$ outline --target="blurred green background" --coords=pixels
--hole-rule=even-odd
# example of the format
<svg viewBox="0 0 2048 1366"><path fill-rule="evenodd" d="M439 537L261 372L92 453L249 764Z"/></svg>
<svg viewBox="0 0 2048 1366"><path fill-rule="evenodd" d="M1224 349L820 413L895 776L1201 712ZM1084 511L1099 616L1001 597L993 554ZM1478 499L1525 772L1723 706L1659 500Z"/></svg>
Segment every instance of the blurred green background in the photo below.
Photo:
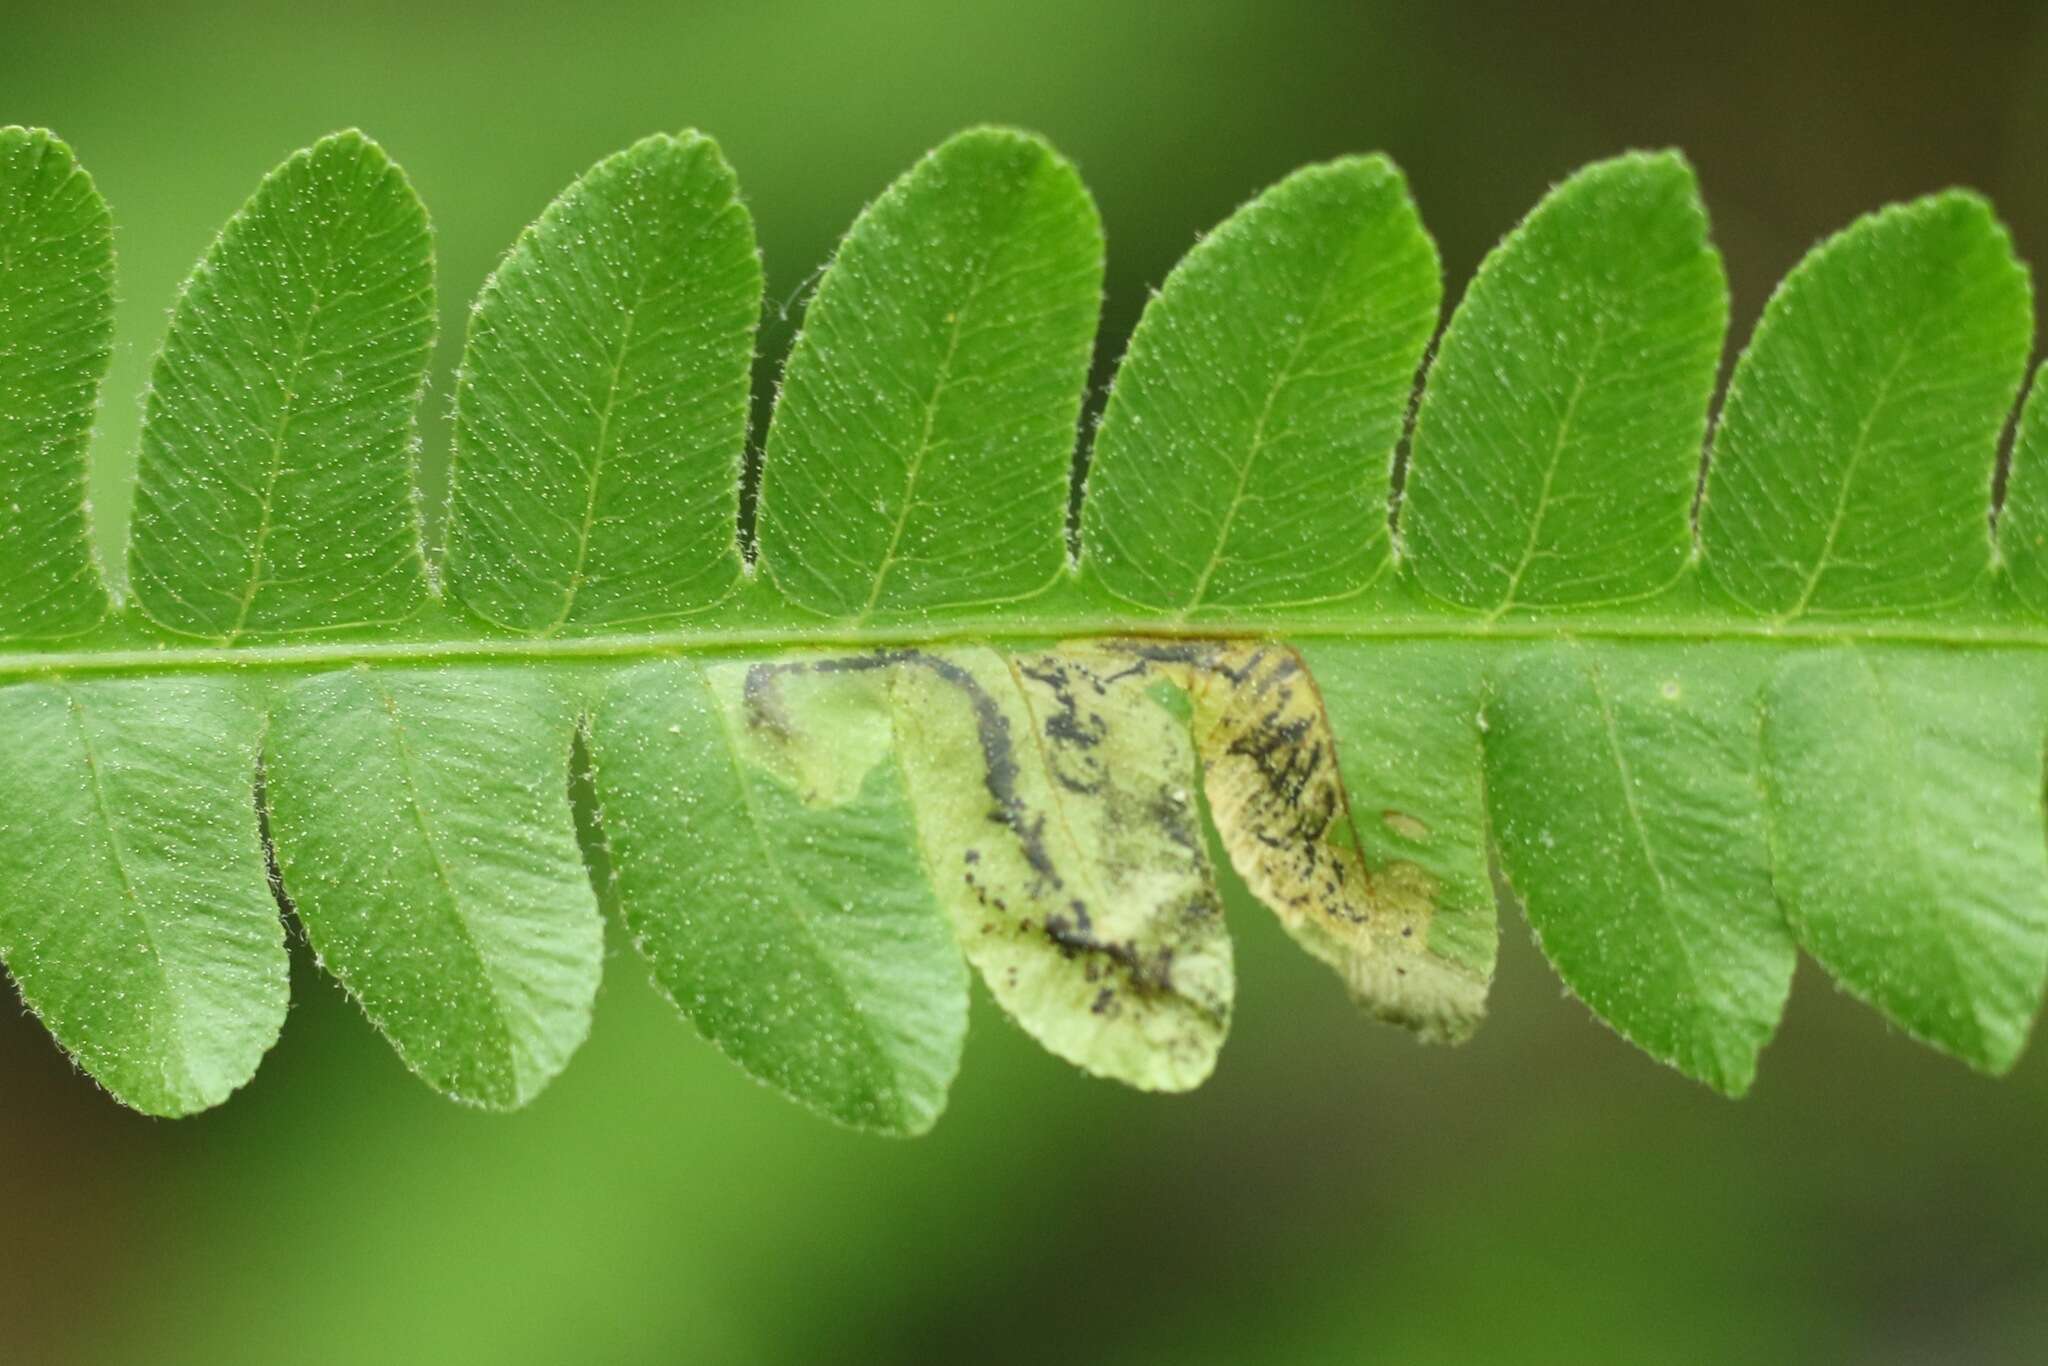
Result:
<svg viewBox="0 0 2048 1366"><path fill-rule="evenodd" d="M949 1115L932 1138L900 1144L842 1134L743 1080L660 1003L618 937L591 1041L531 1111L509 1119L457 1111L414 1083L336 989L300 966L291 1023L256 1083L221 1111L175 1124L142 1120L98 1096L7 996L0 1010L0 1361L25 1363L610 1362L2043 1362L2048 1345L2048 1056L1993 1084L1908 1044L1807 970L1752 1098L1727 1104L1634 1054L1561 994L1518 921L1510 921L1491 1024L1460 1051L1427 1050L1355 1017L1336 984L1257 917L1243 917L1236 1031L1214 1082L1192 1098L1139 1098L1044 1058L984 1005ZM1381 148L1405 165L1457 292L1485 250L1556 178L1625 146L1679 144L1701 171L1744 333L1774 281L1817 236L1884 202L1959 181L1991 193L2027 255L2048 259L2048 12L2030 5L1343 5L1285 1L639 4L108 5L0 0L0 121L49 124L74 143L116 210L122 284L120 348L97 453L104 524L118 531L141 382L179 278L268 166L329 129L361 124L406 165L437 220L446 338L497 255L555 191L596 158L651 130L698 126L718 135L746 184L769 263L768 376L810 275L860 205L925 148L962 124L993 120L1036 127L1077 160L1103 206L1111 252L1102 377L1147 295L1198 231L1301 161ZM426 448L440 451L454 346L442 345Z"/></svg>

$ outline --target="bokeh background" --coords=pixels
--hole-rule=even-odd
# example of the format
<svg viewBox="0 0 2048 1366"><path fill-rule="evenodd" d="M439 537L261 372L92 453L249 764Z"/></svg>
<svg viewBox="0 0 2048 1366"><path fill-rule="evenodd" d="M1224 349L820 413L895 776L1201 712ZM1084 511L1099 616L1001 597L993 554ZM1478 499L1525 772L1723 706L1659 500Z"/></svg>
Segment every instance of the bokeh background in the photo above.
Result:
<svg viewBox="0 0 2048 1366"><path fill-rule="evenodd" d="M530 1111L508 1119L458 1111L413 1081L335 987L300 966L286 1035L252 1086L219 1112L173 1124L124 1113L75 1073L6 991L0 997L0 1360L8 1363L1271 1362L2043 1362L2048 1349L2048 1049L1993 1083L1905 1042L1806 967L1752 1098L1728 1104L1633 1053L1567 998L1510 919L1491 1023L1462 1050L1428 1050L1356 1017L1335 983L1258 916L1243 916L1238 1022L1215 1081L1191 1098L1143 1098L1085 1078L1041 1054L983 1002L949 1115L931 1138L903 1144L843 1134L742 1079L657 1000L618 934L590 1044ZM861 204L930 144L973 121L1036 127L1077 160L1103 206L1111 248L1102 379L1147 295L1200 230L1303 160L1383 148L1407 168L1456 293L1497 236L1574 166L1630 146L1681 145L1701 172L1744 334L1773 283L1815 238L1882 202L1961 182L1992 194L2024 253L2048 261L2048 11L2036 4L1341 5L1299 0L639 3L117 4L0 0L0 121L49 124L75 144L117 213L121 347L96 452L103 530L119 535L141 383L179 278L266 168L327 130L363 125L407 166L437 222L446 337L512 235L589 162L651 130L698 126L720 137L752 200L770 271L764 378L784 348L808 278ZM426 450L442 452L454 347L443 341Z"/></svg>

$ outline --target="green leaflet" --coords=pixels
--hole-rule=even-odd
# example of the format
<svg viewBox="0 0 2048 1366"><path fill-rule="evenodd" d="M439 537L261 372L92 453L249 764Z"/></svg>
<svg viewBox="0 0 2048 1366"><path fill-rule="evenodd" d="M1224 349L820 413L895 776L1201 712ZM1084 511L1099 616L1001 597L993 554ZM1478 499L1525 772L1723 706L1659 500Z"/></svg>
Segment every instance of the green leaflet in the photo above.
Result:
<svg viewBox="0 0 2048 1366"><path fill-rule="evenodd" d="M260 704L231 677L171 678L18 684L0 691L0 779L16 797L0 807L0 954L29 1005L78 1062L122 1102L150 1113L181 1116L219 1103L251 1077L285 1020L287 964L280 924L268 886L252 789L263 717Z"/></svg>
<svg viewBox="0 0 2048 1366"><path fill-rule="evenodd" d="M1100 301L1104 249L1097 211L1072 166L1035 137L997 128L963 132L930 154L863 213L844 238L812 301L786 367L765 454L758 517L759 554L767 575L789 602L811 614L855 621L1022 598L1050 586L1066 562L1064 523L1075 434Z"/></svg>
<svg viewBox="0 0 2048 1366"><path fill-rule="evenodd" d="M1727 289L1690 168L1678 156L1627 156L1587 168L1553 191L1483 263L1445 335L1420 408L1400 514L1416 584L1445 602L1488 611L1603 603L1643 596L1672 582L1692 550L1686 516L1693 499L1708 404L1727 322ZM1518 382L1501 383L1501 365L1512 358Z"/></svg>
<svg viewBox="0 0 2048 1366"><path fill-rule="evenodd" d="M891 754L887 677L796 657L709 666L679 659L634 666L607 679L591 732L594 783L620 911L663 991L702 1033L755 1075L832 1118L860 1128L914 1135L934 1124L959 1061L967 1024L967 983L960 955L919 872L902 774Z"/></svg>
<svg viewBox="0 0 2048 1366"><path fill-rule="evenodd" d="M1469 644L1401 641L1343 643L1327 640L1304 643L1301 653L1327 715L1361 857L1376 886L1396 899L1431 908L1423 949L1484 983L1492 978L1497 950L1496 903L1487 861L1488 840L1481 773L1481 706L1491 650Z"/></svg>
<svg viewBox="0 0 2048 1366"><path fill-rule="evenodd" d="M1383 157L1348 158L1297 172L1243 208L1189 253L1145 311L1121 366L1095 445L1082 521L1087 571L1120 605L1146 612L1187 615L1337 599L1366 587L1388 561L1387 479L1418 366L1439 314L1442 286L1437 256L1397 169Z"/></svg>
<svg viewBox="0 0 2048 1366"><path fill-rule="evenodd" d="M1807 615L1909 611L1955 602L1981 583L1991 563L1987 510L1998 437L2022 380L2033 325L2029 276L1986 202L1972 195L1952 191L1866 217L1817 248L1779 286L1734 374L1720 422L1700 514L1700 538L1711 579L1742 611L1791 620Z"/></svg>
<svg viewBox="0 0 2048 1366"><path fill-rule="evenodd" d="M410 445L434 328L431 241L425 212L403 175L376 144L353 132L328 137L275 170L225 228L183 289L147 395L129 563L130 584L144 613L171 632L233 643L249 635L362 628L404 619L426 600Z"/></svg>
<svg viewBox="0 0 2048 1366"><path fill-rule="evenodd" d="M1789 992L1795 957L1792 939L1774 901L1759 768L1760 684L1772 657L1753 647L1700 652L1662 646L1558 647L1530 652L1504 673L1487 705L1486 792L1503 869L1561 977L1604 1019L1646 1051L1731 1095L1746 1091Z"/></svg>
<svg viewBox="0 0 2048 1366"><path fill-rule="evenodd" d="M1959 660L1937 653L1843 649L1788 661L1772 682L1764 732L1775 876L1786 913L1803 946L1850 990L1870 1001L1906 1031L1993 1073L2007 1070L2018 1056L2040 1003L2048 960L2048 845L2042 833L2043 751L2048 702L2038 661L1999 654Z"/></svg>
<svg viewBox="0 0 2048 1366"><path fill-rule="evenodd" d="M2005 500L1998 522L1997 547L2010 582L2029 611L2037 617L2048 617L2048 399L2042 396L2048 392L2048 367L2037 370L2019 423Z"/></svg>
<svg viewBox="0 0 2048 1366"><path fill-rule="evenodd" d="M265 752L266 798L283 883L322 965L343 982L415 1073L456 1099L491 1108L513 1108L530 1099L559 1071L586 1035L602 959L601 921L578 851L568 802L570 750L577 710L549 681L528 671L450 669L427 672L361 668L304 679L277 703Z"/></svg>
<svg viewBox="0 0 2048 1366"><path fill-rule="evenodd" d="M736 533L753 341L764 289L753 229L733 174L709 138L653 136L603 161L558 197L520 239L485 286L472 317L458 391L447 570L452 593L487 622L544 635L571 625L637 626L705 609L731 589L741 569Z"/></svg>
<svg viewBox="0 0 2048 1366"><path fill-rule="evenodd" d="M0 127L0 639L61 637L89 628L105 616L109 607L89 542L86 449L103 379L111 360L113 289L112 224L106 205L66 145L44 130Z"/></svg>
<svg viewBox="0 0 2048 1366"><path fill-rule="evenodd" d="M283 952L260 837L318 954L421 1076L462 1101L518 1106L562 1068L590 1025L608 903L692 1024L756 1078L856 1128L914 1134L935 1122L964 1044L967 963L1026 1031L1087 1070L1150 1089L1185 1090L1215 1067L1235 984L1212 858L1220 857L1369 1012L1429 1038L1460 1039L1479 1024L1496 951L1494 872L1511 885L1570 990L1644 1051L1727 1093L1745 1089L1783 1008L1796 944L1908 1032L1994 1072L2018 1056L2048 977L2048 844L2042 808L2048 630L2048 406L2029 404L1993 546L1992 468L2028 344L2027 276L1983 202L1954 192L1867 218L1816 249L1782 286L1740 361L1692 520L1727 297L1691 172L1675 154L1634 154L1590 167L1551 193L1489 259L1456 311L1424 390L1403 489L1389 470L1441 294L1434 250L1391 163L1352 157L1288 176L1197 246L1148 309L1108 399L1069 564L1065 517L1103 264L1099 223L1073 168L1031 135L977 129L925 158L857 220L820 287L788 365L764 459L751 566L739 482L760 269L732 172L698 134L651 138L597 164L516 243L478 301L462 372L447 556L427 572L409 441L433 314L425 216L399 171L360 134L331 137L274 172L206 255L178 306L149 396L128 602L105 621L80 490L108 287L103 214L60 143L0 133L0 329L0 571L0 770L40 799L0 818L0 958L64 1047L128 1104L171 1115L214 1104L250 1074L283 1013Z"/></svg>

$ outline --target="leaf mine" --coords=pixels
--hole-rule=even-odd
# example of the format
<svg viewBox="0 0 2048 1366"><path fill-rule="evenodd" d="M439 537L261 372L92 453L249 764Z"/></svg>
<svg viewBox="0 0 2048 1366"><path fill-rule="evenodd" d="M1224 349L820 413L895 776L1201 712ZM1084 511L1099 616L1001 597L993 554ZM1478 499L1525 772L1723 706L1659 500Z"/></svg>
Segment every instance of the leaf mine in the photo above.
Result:
<svg viewBox="0 0 2048 1366"><path fill-rule="evenodd" d="M1124 643L1114 647L1135 670L1171 680L1187 690L1193 701L1193 728L1212 819L1237 872L1303 948L1338 972L1355 999L1372 1014L1434 1041L1457 1041L1469 1036L1483 1016L1486 976L1430 948L1438 888L1436 879L1412 860L1388 859L1369 867L1337 760L1336 743L1319 691L1300 655L1290 647L1260 641L1170 644ZM1396 828L1420 824L1404 812L1390 811L1380 817Z"/></svg>
<svg viewBox="0 0 2048 1366"><path fill-rule="evenodd" d="M1188 1090L1209 1075L1227 1029L1234 986L1231 947L1198 822L1195 760L1184 722L1127 661L1086 648L1001 655L990 649L893 652L895 722L927 870L967 955L1004 1008L1050 1051L1096 1074L1152 1090Z"/></svg>

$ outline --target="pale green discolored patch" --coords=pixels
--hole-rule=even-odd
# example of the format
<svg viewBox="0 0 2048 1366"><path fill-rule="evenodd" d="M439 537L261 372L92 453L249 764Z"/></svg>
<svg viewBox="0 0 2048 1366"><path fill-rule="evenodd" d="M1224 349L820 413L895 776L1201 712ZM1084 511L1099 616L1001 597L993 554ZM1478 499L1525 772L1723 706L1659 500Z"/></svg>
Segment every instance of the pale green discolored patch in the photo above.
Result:
<svg viewBox="0 0 2048 1366"><path fill-rule="evenodd" d="M1378 156L1348 158L1298 171L1241 209L1189 252L1148 306L1122 360L1096 441L1082 515L1085 572L1122 604L1154 613L1211 614L1341 598L1366 586L1388 563L1387 480L1418 368L1438 316L1443 288L1437 254L1395 165Z"/></svg>
<svg viewBox="0 0 2048 1366"><path fill-rule="evenodd" d="M1064 522L1079 412L1100 304L1104 247L1096 208L1072 166L1035 136L1003 129L976 129L951 138L890 187L851 227L819 285L786 366L765 453L758 516L760 566L785 597L807 613L855 622L1028 597L1052 585L1066 561Z"/></svg>
<svg viewBox="0 0 2048 1366"><path fill-rule="evenodd" d="M147 1113L175 1117L217 1105L250 1079L283 1025L287 999L287 962L280 919L267 880L254 794L263 711L241 682L222 676L22 683L0 690L0 787L14 795L0 806L0 957L28 1004L77 1063L124 1103Z"/></svg>
<svg viewBox="0 0 2048 1366"><path fill-rule="evenodd" d="M103 380L112 357L113 263L112 225L107 206L67 145L45 130L0 126L0 639L44 639L75 634L97 624L108 612L107 596L91 546L87 480L88 445Z"/></svg>
<svg viewBox="0 0 2048 1366"><path fill-rule="evenodd" d="M1049 1050L1090 1072L1148 1090L1187 1091L1209 1076L1225 1035L1234 988L1231 948L1201 833L1195 759L1182 708L1155 693L1162 680L1125 657L1081 647L1010 654L975 648L891 652L897 742L909 783L926 870L966 953L1001 1006Z"/></svg>
<svg viewBox="0 0 2048 1366"><path fill-rule="evenodd" d="M650 137L604 160L561 194L520 238L485 286L472 317L457 393L447 575L452 593L485 620L542 635L570 627L646 625L702 611L730 592L741 570L737 537L740 467L746 440L753 342L761 308L762 274L751 221L732 171L709 138L689 133Z"/></svg>
<svg viewBox="0 0 2048 1366"><path fill-rule="evenodd" d="M1360 1006L1431 1041L1458 1041L1470 1035L1482 1018L1490 969L1459 958L1455 934L1439 946L1436 916L1443 887L1416 862L1382 856L1383 846L1368 844L1344 784L1337 746L1320 691L1298 653L1285 645L1257 642L1150 643L1133 641L1112 646L1137 671L1172 680L1192 695L1192 727L1213 825L1240 878L1303 948L1336 971ZM1418 819L1400 811L1399 834L1419 842L1427 836Z"/></svg>
<svg viewBox="0 0 2048 1366"><path fill-rule="evenodd" d="M479 668L432 671L356 669L313 676L295 684L276 706L265 750L266 798L283 886L322 965L343 983L410 1068L430 1085L463 1102L500 1110L525 1104L560 1071L587 1034L602 958L602 921L578 851L568 800L569 760L577 716L573 702L534 671Z"/></svg>
<svg viewBox="0 0 2048 1366"><path fill-rule="evenodd" d="M658 984L699 1031L753 1075L814 1110L861 1129L920 1134L936 1121L959 1063L967 1022L967 970L921 873L902 776L892 755L887 675L873 657L809 653L704 666L686 659L644 664L611 674L590 730L593 778L604 842L616 871L611 891Z"/></svg>
<svg viewBox="0 0 2048 1366"><path fill-rule="evenodd" d="M1556 646L1529 650L1504 672L1485 707L1485 791L1502 867L1558 973L1595 1013L1650 1055L1729 1095L1745 1093L1785 1004L1795 964L1795 947L1774 898L1759 754L1760 690L1775 655L1753 647L1696 652L1674 646Z"/></svg>
<svg viewBox="0 0 2048 1366"><path fill-rule="evenodd" d="M1700 514L1700 538L1711 579L1739 613L1780 618L1911 612L1954 603L1982 586L1992 565L1987 513L1998 440L2022 381L2033 325L2029 275L1985 200L1954 190L1867 216L1814 249L1778 287L1735 371L1717 431Z"/></svg>
<svg viewBox="0 0 2048 1366"><path fill-rule="evenodd" d="M2019 1058L2048 978L2048 846L2042 830L2043 750L2048 707L2037 659L2021 654L1955 655L1925 650L1860 648L1808 653L1785 661L1769 685L1763 738L1774 869L1779 896L1801 945L1845 986L1910 1034L1991 1073L2003 1073Z"/></svg>
<svg viewBox="0 0 2048 1366"><path fill-rule="evenodd" d="M399 621L418 610L427 593L413 475L415 420L435 325L431 239L424 209L404 176L378 145L352 130L325 138L273 171L214 241L186 283L152 372L143 428L128 569L136 601L152 621L174 632L232 644L247 637L362 629Z"/></svg>
<svg viewBox="0 0 2048 1366"><path fill-rule="evenodd" d="M1450 604L1497 613L1520 607L1578 606L1641 597L1671 583L1691 552L1689 523L1708 408L1727 324L1729 292L1691 169L1676 153L1629 155L1586 168L1552 191L1485 260L1444 334L1421 405L1399 513L1410 573L1429 594Z"/></svg>

